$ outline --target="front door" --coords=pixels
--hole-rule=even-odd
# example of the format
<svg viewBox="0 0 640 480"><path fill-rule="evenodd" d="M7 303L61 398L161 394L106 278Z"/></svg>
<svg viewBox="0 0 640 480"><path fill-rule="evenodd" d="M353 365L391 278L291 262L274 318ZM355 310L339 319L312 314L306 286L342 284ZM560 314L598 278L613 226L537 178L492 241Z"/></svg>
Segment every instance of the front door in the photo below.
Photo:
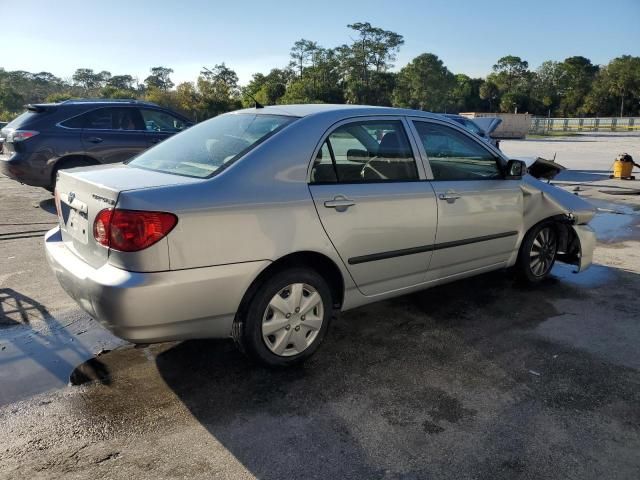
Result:
<svg viewBox="0 0 640 480"><path fill-rule="evenodd" d="M423 282L432 253L437 224L437 200L429 183L424 180L424 171L417 163L402 121L398 119L371 120L349 121L336 128L326 139L317 153L311 172L310 188L322 225L360 290L364 295L374 295L403 288Z"/></svg>
<svg viewBox="0 0 640 480"><path fill-rule="evenodd" d="M454 128L443 123L413 120L415 130L426 155L433 177L432 184L438 200L438 227L434 251L427 278L433 280L481 269L501 266L509 259L517 245L518 237L523 227L523 193L520 187L521 180L505 180L500 158L479 141L461 129Z"/></svg>
<svg viewBox="0 0 640 480"><path fill-rule="evenodd" d="M163 111L146 108L141 108L141 113L147 134L147 141L150 147L181 131L187 127L187 122L175 116Z"/></svg>

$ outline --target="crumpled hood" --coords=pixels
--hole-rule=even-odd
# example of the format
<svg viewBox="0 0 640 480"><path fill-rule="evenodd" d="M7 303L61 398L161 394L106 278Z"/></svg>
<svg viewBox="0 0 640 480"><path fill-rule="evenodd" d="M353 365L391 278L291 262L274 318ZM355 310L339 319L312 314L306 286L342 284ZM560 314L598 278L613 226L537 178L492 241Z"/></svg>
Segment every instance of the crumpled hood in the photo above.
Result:
<svg viewBox="0 0 640 480"><path fill-rule="evenodd" d="M596 215L596 208L589 203L578 196L558 187L539 180L530 175L526 175L523 179L522 187L525 194L525 209L535 215L535 210L542 208L546 210L548 215L548 209L556 210L557 214L572 214L575 224L586 224Z"/></svg>

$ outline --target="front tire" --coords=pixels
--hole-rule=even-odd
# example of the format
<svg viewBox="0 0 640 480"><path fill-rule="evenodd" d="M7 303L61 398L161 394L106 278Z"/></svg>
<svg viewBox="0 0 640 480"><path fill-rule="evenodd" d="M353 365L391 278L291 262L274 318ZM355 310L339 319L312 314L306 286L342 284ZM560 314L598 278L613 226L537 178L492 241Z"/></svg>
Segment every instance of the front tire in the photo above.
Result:
<svg viewBox="0 0 640 480"><path fill-rule="evenodd" d="M301 363L315 353L326 335L333 312L333 302L330 288L324 278L313 270L304 268L292 268L277 273L265 280L257 289L240 318L241 328L239 339L242 350L254 359L269 366L283 367Z"/></svg>
<svg viewBox="0 0 640 480"><path fill-rule="evenodd" d="M518 257L517 266L518 276L523 280L532 284L538 283L548 277L556 259L559 239L555 223L551 221L543 221L527 232L521 246Z"/></svg>

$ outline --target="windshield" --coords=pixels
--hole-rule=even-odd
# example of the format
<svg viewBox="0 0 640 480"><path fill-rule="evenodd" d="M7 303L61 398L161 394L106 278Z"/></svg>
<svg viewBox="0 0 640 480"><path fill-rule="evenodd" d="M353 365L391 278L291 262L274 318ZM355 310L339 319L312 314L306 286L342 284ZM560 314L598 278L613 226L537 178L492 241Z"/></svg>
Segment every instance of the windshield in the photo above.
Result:
<svg viewBox="0 0 640 480"><path fill-rule="evenodd" d="M238 114L230 114L217 117L197 125L168 139L129 162L131 166L181 175L203 178L210 177L246 153L258 144L296 119L293 117L274 115Z"/></svg>
<svg viewBox="0 0 640 480"><path fill-rule="evenodd" d="M464 119L463 123L464 127L468 130L480 136L484 136L484 131L480 128L471 120Z"/></svg>

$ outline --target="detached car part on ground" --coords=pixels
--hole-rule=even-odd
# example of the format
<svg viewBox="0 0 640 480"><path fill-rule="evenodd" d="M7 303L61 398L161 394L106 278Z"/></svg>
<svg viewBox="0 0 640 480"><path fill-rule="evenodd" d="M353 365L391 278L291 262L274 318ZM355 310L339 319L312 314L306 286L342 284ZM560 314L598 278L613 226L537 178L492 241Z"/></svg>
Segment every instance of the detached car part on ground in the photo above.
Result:
<svg viewBox="0 0 640 480"><path fill-rule="evenodd" d="M55 195L60 224L45 236L47 257L61 285L88 313L125 340L143 343L206 337L233 337L249 355L269 365L289 365L307 359L320 345L334 313L496 269L515 267L520 276L534 283L546 278L556 260L573 264L579 272L590 265L596 238L587 224L596 213L590 205L574 195L525 174L524 162L506 159L501 152L439 115L389 108L322 105L295 105L244 110L216 117L177 135L127 163L60 171Z"/></svg>

